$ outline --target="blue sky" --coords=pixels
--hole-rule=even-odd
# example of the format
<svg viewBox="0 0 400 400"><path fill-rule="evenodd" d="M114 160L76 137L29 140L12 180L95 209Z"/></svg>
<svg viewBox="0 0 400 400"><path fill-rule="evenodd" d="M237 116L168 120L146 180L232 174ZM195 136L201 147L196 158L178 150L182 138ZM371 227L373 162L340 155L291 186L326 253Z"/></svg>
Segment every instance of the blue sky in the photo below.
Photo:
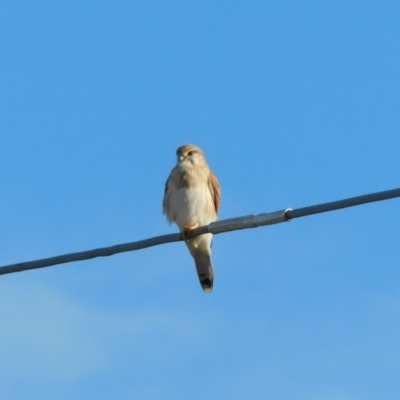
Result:
<svg viewBox="0 0 400 400"><path fill-rule="evenodd" d="M0 5L0 198L1 238L0 266L137 240L178 231L167 223L161 212L164 183L175 162L175 149L182 144L193 143L202 147L223 188L220 219L303 206L399 187L400 104L400 3L393 1L141 1L2 1ZM215 286L213 294L202 293L192 260L182 242L130 253L0 277L0 399L214 399L391 400L400 392L400 287L398 218L399 200L392 200L300 219L280 225L217 235L213 247Z"/></svg>

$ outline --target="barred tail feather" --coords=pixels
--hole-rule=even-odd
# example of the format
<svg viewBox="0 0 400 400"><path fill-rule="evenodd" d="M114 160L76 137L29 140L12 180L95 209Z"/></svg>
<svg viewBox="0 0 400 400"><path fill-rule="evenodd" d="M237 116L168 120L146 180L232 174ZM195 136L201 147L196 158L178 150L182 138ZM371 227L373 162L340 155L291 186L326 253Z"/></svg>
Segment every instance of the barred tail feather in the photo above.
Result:
<svg viewBox="0 0 400 400"><path fill-rule="evenodd" d="M202 289L206 292L211 292L213 288L213 282L214 278L213 273L213 269L211 263L211 258L209 254L199 251L194 255L195 263L199 279Z"/></svg>

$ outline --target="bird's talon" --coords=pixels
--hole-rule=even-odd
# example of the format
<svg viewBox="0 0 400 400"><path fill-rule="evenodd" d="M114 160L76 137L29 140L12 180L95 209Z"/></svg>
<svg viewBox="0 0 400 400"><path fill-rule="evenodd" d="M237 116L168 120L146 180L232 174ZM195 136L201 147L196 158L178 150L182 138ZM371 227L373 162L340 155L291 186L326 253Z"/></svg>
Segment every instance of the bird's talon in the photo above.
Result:
<svg viewBox="0 0 400 400"><path fill-rule="evenodd" d="M194 224L189 226L185 226L181 234L182 239L185 239L186 241L186 237L194 230L198 227L199 227L199 224L197 223Z"/></svg>

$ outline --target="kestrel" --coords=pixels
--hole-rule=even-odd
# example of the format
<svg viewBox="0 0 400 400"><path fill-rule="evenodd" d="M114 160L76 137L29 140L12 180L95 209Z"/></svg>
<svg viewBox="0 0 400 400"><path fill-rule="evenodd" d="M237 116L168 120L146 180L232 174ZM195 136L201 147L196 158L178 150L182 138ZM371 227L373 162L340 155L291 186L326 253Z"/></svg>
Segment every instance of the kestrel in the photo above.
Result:
<svg viewBox="0 0 400 400"><path fill-rule="evenodd" d="M172 170L166 183L163 204L163 211L169 221L177 224L184 238L191 231L201 226L207 225L216 220L220 202L220 187L217 179L208 166L204 154L200 148L194 145L188 144L178 148L176 152L178 158L177 164ZM213 271L211 261L211 255L212 233L207 233L185 241L194 260L201 285L204 291L211 292L213 288Z"/></svg>

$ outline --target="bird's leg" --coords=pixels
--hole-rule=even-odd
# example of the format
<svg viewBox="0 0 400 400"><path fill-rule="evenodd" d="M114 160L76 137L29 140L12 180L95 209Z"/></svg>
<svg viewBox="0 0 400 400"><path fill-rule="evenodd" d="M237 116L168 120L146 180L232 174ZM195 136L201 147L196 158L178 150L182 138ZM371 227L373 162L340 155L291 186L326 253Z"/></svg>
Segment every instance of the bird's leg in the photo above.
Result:
<svg viewBox="0 0 400 400"><path fill-rule="evenodd" d="M199 227L199 223L194 223L196 224L184 226L183 230L181 234L181 237L186 240L187 235L198 227Z"/></svg>

